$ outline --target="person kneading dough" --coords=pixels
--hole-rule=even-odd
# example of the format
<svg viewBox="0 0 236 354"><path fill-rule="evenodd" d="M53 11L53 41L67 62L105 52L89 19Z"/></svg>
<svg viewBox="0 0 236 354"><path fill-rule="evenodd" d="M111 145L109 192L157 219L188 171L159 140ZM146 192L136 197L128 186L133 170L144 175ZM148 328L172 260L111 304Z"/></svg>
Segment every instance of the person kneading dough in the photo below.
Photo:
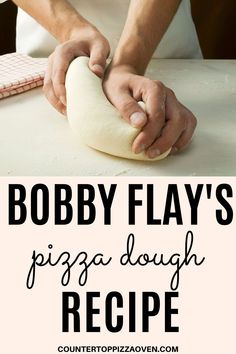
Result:
<svg viewBox="0 0 236 354"><path fill-rule="evenodd" d="M107 98L127 123L135 130L136 134L132 143L132 154L143 156L150 159L156 159L169 150L176 152L187 146L191 140L196 126L196 119L192 113L177 100L173 91L160 82L151 80L143 76L152 57L159 58L201 58L202 56L195 28L192 20L189 0L85 0L41 0L40 2L23 0L13 0L20 7L17 22L17 50L34 56L49 56L48 66L45 78L44 89L45 95L53 106L62 113L66 114L67 107L65 81L66 73L71 62L77 57L88 57L88 67L97 77L101 78L104 92ZM106 67L106 61L110 54L110 64ZM139 104L141 100L145 106ZM119 149L118 145L115 150Z"/></svg>

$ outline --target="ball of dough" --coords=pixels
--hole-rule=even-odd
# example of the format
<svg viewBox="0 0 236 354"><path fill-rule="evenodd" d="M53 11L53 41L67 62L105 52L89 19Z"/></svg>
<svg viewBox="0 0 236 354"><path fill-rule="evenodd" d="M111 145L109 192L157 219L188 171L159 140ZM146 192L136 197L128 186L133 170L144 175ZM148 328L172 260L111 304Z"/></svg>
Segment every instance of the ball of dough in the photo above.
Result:
<svg viewBox="0 0 236 354"><path fill-rule="evenodd" d="M70 65L66 77L67 107L67 113L70 126L78 137L81 140L90 147L108 154L124 158L138 160L150 160L145 153L136 154L131 151L132 144L140 130L133 127L123 119L116 108L109 102L104 93L102 87L101 79L91 72L88 66L88 57L78 57ZM169 151L154 159L159 160L165 158L169 153Z"/></svg>

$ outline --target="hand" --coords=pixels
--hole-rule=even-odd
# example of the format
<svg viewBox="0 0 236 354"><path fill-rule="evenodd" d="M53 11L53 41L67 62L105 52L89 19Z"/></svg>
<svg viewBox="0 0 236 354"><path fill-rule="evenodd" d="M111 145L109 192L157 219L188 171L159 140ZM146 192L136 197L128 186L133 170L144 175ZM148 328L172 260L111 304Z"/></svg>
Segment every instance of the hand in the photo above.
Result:
<svg viewBox="0 0 236 354"><path fill-rule="evenodd" d="M178 101L173 91L166 87L161 82L152 80L138 75L134 73L132 68L123 66L113 67L108 68L103 83L104 91L111 103L118 109L125 120L134 127L142 129L132 145L133 152L137 154L145 151L149 158L154 158L170 149L174 152L181 150L187 146L190 142L196 127L197 121L194 115ZM139 106L138 101L144 101L146 112Z"/></svg>
<svg viewBox="0 0 236 354"><path fill-rule="evenodd" d="M66 114L66 99L65 78L68 67L72 60L80 56L86 56L90 57L89 64L90 69L99 77L103 77L106 64L106 60L109 54L110 49L109 44L105 37L94 27L87 25L75 32L73 38L57 46L54 52L50 55L44 81L44 85L43 89L46 96L50 103L61 113Z"/></svg>

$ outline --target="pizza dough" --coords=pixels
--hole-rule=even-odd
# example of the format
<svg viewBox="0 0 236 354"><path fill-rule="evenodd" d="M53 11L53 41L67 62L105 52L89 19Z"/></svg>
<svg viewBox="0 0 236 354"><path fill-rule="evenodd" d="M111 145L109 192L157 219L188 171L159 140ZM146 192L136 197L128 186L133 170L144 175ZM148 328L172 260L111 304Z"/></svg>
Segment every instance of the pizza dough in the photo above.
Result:
<svg viewBox="0 0 236 354"><path fill-rule="evenodd" d="M72 62L68 70L66 78L67 104L67 112L69 123L79 139L89 146L95 149L111 155L117 156L129 159L142 160L150 160L145 153L138 154L134 154L131 149L132 144L140 130L132 127L121 117L119 113L107 99L103 91L100 78L93 74L88 67L88 57L79 57ZM169 150L167 152L153 160L159 160L164 158L169 154Z"/></svg>

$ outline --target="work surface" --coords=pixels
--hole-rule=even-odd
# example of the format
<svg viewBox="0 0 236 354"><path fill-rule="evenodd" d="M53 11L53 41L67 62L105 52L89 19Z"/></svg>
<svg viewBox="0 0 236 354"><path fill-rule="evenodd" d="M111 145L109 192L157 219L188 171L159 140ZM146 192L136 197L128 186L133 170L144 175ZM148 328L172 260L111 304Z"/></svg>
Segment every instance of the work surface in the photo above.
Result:
<svg viewBox="0 0 236 354"><path fill-rule="evenodd" d="M60 175L125 176L129 175L164 176L175 176L222 175L229 176L236 175L236 61L167 60L153 60L146 75L151 78L160 80L174 90L178 98L189 108L194 112L198 119L198 126L193 143L186 151L159 162L137 162L113 157L93 150L76 140L70 128L66 119L54 110L43 96L41 89L37 89L23 94L0 101L0 120L1 124L0 135L0 175L34 175Z"/></svg>

